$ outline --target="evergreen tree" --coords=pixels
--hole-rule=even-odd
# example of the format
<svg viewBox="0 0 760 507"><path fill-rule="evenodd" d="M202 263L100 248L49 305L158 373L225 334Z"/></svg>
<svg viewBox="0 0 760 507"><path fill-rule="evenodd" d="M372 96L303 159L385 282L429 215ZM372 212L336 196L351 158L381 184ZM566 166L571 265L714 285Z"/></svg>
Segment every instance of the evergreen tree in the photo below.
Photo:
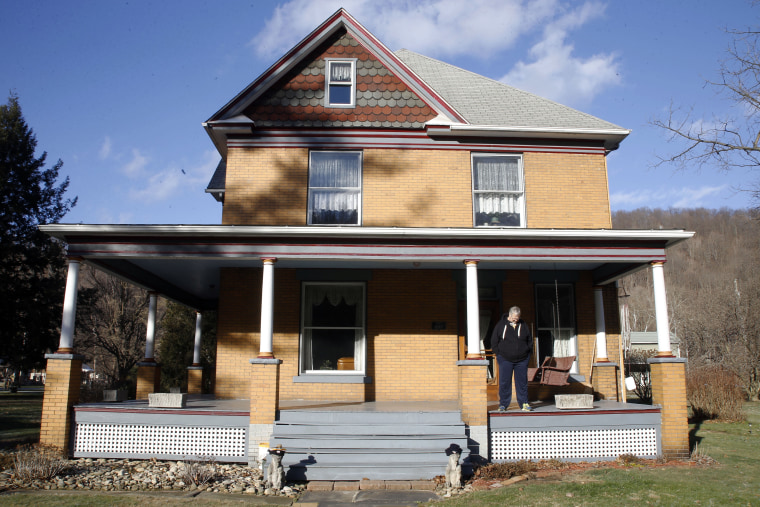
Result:
<svg viewBox="0 0 760 507"><path fill-rule="evenodd" d="M58 222L77 201L63 198L69 184L68 177L57 185L58 175L63 163L59 160L52 167L45 169L46 153L35 159L36 137L24 120L17 96L12 93L6 105L0 105L0 355L7 359L16 371L43 366L45 350L56 350L58 341L62 302L65 283L65 262L62 245L39 231L38 226Z"/></svg>

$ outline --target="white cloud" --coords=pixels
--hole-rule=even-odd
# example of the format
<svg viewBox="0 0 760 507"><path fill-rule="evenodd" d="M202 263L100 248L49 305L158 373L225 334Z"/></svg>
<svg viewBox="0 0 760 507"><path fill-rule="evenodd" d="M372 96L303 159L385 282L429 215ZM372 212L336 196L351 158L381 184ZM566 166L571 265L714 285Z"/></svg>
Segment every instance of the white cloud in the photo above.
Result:
<svg viewBox="0 0 760 507"><path fill-rule="evenodd" d="M705 186L698 188L683 188L681 192L680 191L681 197L673 205L673 207L680 208L689 208L706 206L705 199L706 198L714 196L728 189L727 185L714 186L716 187Z"/></svg>
<svg viewBox="0 0 760 507"><path fill-rule="evenodd" d="M219 155L213 150L206 150L196 165L187 167L173 164L163 170L152 175L145 180L145 185L140 188L132 188L129 193L131 199L143 202L152 202L165 201L176 197L185 192L193 194L203 192L213 173L219 161Z"/></svg>
<svg viewBox="0 0 760 507"><path fill-rule="evenodd" d="M330 0L326 1L292 0L278 6L262 31L249 42L258 55L265 58L275 58L287 51L316 27L316 23L325 19L342 6L392 50L406 48L434 57L476 54L480 57L511 47L520 37L553 17L559 8L558 0L424 0L413 2L406 0L392 0L381 2L366 0Z"/></svg>
<svg viewBox="0 0 760 507"><path fill-rule="evenodd" d="M654 190L648 189L641 189L628 192L615 192L610 195L611 206L615 209L631 209L639 207L660 208L681 208L712 207L712 203L708 202L708 198L715 197L730 188L727 184L717 186L704 186L697 188L684 187Z"/></svg>
<svg viewBox="0 0 760 507"><path fill-rule="evenodd" d="M485 58L515 47L516 43L540 32L540 41L532 46L526 59L520 61L500 79L506 83L562 103L579 106L589 103L601 91L620 82L618 59L613 53L599 53L585 58L575 54L574 45L568 41L570 32L603 15L606 6L596 1L588 1L572 9L577 4L555 0L423 0L416 2L405 0L391 0L384 2L365 0L291 0L278 6L262 30L249 43L260 57L271 59L279 57L315 28L315 23L325 19L342 6L392 50L405 48L433 57L473 56Z"/></svg>
<svg viewBox="0 0 760 507"><path fill-rule="evenodd" d="M110 137L106 136L101 147L99 151L99 157L102 161L106 159L111 155L112 143Z"/></svg>
<svg viewBox="0 0 760 507"><path fill-rule="evenodd" d="M150 160L146 156L142 155L138 149L132 149L132 157L130 161L121 168L121 172L130 178L136 178L143 176L145 168Z"/></svg>
<svg viewBox="0 0 760 507"><path fill-rule="evenodd" d="M567 41L569 32L582 26L589 21L603 14L605 5L594 2L589 2L561 16L544 27L542 39L529 50L530 62L520 61L505 75L501 78L503 82L564 104L579 105L587 104L600 92L606 88L620 83L619 64L615 55L611 53L599 53L587 58L582 58L574 55L574 46Z"/></svg>

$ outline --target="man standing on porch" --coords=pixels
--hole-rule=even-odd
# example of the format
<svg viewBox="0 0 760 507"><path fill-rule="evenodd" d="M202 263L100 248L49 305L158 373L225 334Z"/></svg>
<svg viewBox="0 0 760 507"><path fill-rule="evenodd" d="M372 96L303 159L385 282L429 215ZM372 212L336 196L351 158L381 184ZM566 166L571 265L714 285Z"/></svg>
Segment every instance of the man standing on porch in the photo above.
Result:
<svg viewBox="0 0 760 507"><path fill-rule="evenodd" d="M491 339L491 346L497 359L499 367L499 411L506 411L511 403L512 395L512 376L514 371L515 384L518 404L523 411L533 411L528 402L528 386L527 371L533 343L529 327L521 318L521 311L519 307L514 306L509 309L509 314L504 314L495 327Z"/></svg>

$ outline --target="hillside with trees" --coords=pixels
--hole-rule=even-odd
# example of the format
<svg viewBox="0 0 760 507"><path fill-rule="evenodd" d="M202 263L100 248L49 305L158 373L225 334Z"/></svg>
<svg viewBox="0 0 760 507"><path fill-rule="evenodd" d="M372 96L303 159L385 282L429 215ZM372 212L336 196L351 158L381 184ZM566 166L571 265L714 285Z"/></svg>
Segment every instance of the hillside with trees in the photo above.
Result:
<svg viewBox="0 0 760 507"><path fill-rule="evenodd" d="M632 211L617 211L613 216L614 229L682 229L696 232L694 238L668 249L665 273L670 330L680 341L682 356L687 357L689 369L710 365L719 365L736 374L749 399L757 400L760 389L760 268L760 220L755 212L747 210L732 210L688 209L668 210L643 208ZM620 281L621 292L630 295L620 304L627 304L629 323L632 331L652 331L656 330L653 293L650 270L642 270Z"/></svg>

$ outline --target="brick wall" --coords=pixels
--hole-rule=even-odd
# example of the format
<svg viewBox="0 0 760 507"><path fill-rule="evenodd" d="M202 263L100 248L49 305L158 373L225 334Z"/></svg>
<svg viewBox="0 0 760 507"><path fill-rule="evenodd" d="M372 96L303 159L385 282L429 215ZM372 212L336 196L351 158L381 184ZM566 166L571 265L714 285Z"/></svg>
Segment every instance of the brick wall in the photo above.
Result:
<svg viewBox="0 0 760 507"><path fill-rule="evenodd" d="M257 356L259 349L260 307L262 277L262 269L245 269L223 268L220 277L220 291L218 315L215 394L218 398L242 398L247 393L251 369L249 359Z"/></svg>
<svg viewBox="0 0 760 507"><path fill-rule="evenodd" d="M297 226L306 224L308 153L308 149L290 148L285 149L269 148L228 148L225 203L223 208L222 225L284 225Z"/></svg>
<svg viewBox="0 0 760 507"><path fill-rule="evenodd" d="M456 286L449 270L374 270L372 280L368 285L368 328L370 361L368 374L372 377L375 400L453 400L458 398L458 373L456 367L458 351ZM434 321L446 323L446 330L434 331L431 328Z"/></svg>
<svg viewBox="0 0 760 507"><path fill-rule="evenodd" d="M381 226L414 227L473 227L470 155L468 151L393 150L364 149L363 202L363 225L368 227Z"/></svg>
<svg viewBox="0 0 760 507"><path fill-rule="evenodd" d="M473 219L470 151L403 150L397 149L367 149L363 151L362 225L367 227L384 226L411 227L472 227ZM222 224L305 226L307 217L308 148L230 148L228 152L226 190ZM527 227L535 228L611 228L611 221L607 183L606 160L603 155L541 153L524 153Z"/></svg>
<svg viewBox="0 0 760 507"><path fill-rule="evenodd" d="M580 229L611 228L611 217L606 162L606 158L602 155L543 153L524 153L527 228L575 228Z"/></svg>

